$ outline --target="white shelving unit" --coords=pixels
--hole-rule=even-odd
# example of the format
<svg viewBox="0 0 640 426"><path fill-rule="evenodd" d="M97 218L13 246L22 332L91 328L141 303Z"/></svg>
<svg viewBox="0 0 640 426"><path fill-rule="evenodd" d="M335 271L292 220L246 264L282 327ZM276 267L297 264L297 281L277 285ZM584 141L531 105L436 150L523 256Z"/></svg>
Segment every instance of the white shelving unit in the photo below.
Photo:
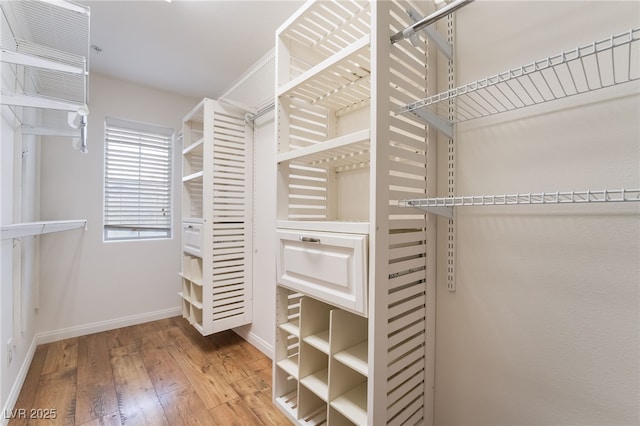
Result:
<svg viewBox="0 0 640 426"><path fill-rule="evenodd" d="M242 112L237 108L223 105L214 100L204 98L184 119L183 133L182 196L182 242L182 289L179 293L182 300L182 313L199 332L206 335L250 323L252 319L251 228L252 146L251 133L247 131Z"/></svg>
<svg viewBox="0 0 640 426"><path fill-rule="evenodd" d="M45 136L68 136L77 141L76 147L86 153L86 137L89 67L88 69L90 7L64 0L56 1L39 0L29 1L4 1L0 2L2 13L2 32L0 36L0 58L7 81L15 81L15 90L1 90L0 103L10 109L22 135ZM1 231L2 239L16 239L49 233L86 228L87 220L50 220L3 225Z"/></svg>
<svg viewBox="0 0 640 426"><path fill-rule="evenodd" d="M358 424L366 423L367 413L367 322L366 318L341 310L312 298L289 291L283 291L279 294L281 305L287 305L287 312L280 319L278 330L278 340L290 343L282 348L284 357L274 365L274 380L280 390L275 397L276 402L294 422L313 423L327 421L331 423L344 424L346 419Z"/></svg>
<svg viewBox="0 0 640 426"><path fill-rule="evenodd" d="M62 136L69 136L78 141L77 146L83 152L87 152L86 137L89 68L88 61L90 47L89 32L90 8L70 1L34 0L30 1L0 1L4 21L8 23L8 28L3 30L1 40L2 62L10 64L20 84L14 92L2 91L2 104L11 107L22 126L22 134ZM39 113L28 113L32 109L38 109Z"/></svg>
<svg viewBox="0 0 640 426"><path fill-rule="evenodd" d="M403 1L311 1L307 3L276 31L277 204L278 263L276 341L274 369L274 401L294 423L342 425L357 424L417 423L431 416L427 398L414 381L431 382L425 353L427 323L432 301L427 299L426 226L425 215L396 207L399 200L426 196L428 130L423 123L393 114L393 110L409 100L423 98L428 92L424 72L428 49L423 38L417 47L390 43L390 35L413 23L409 10L426 17L428 4ZM352 273L363 267L364 276Z"/></svg>

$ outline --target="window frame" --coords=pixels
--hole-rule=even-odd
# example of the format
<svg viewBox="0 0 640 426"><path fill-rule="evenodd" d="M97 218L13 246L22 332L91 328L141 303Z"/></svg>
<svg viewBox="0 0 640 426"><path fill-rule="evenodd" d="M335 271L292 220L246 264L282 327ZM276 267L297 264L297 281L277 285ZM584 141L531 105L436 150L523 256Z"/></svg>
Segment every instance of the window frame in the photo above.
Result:
<svg viewBox="0 0 640 426"><path fill-rule="evenodd" d="M172 128L124 119L106 116L104 122L103 192L103 217L102 230L103 242L138 241L172 239L174 234L174 179L175 161L174 156L175 132ZM117 132L124 133L130 133L131 137L125 137L125 145L133 146L135 139L142 139L145 135L153 140L152 145L156 145L156 149L161 148L160 141L166 141L166 160L168 164L160 166L167 169L167 173L162 173L162 178L166 177L166 185L162 186L161 192L165 192L168 199L166 203L160 203L156 206L151 205L150 208L166 206L168 210L166 225L157 227L145 226L139 220L152 217L137 214L138 223L121 224L109 223L110 210L113 214L114 205L109 211L110 194L117 194L117 191L108 189L109 179L119 180L109 175L114 169L109 167L109 161L119 158L117 154L109 154L111 138ZM132 159L130 166L136 162L141 163L145 160L143 154L139 152L137 158ZM151 156L146 158L148 167ZM138 167L139 171L145 169Z"/></svg>

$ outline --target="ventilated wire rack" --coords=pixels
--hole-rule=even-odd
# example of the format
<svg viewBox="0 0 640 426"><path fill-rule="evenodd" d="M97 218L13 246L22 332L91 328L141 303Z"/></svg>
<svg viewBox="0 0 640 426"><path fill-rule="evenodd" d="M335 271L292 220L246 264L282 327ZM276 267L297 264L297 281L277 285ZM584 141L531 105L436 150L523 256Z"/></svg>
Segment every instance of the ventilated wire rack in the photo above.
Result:
<svg viewBox="0 0 640 426"><path fill-rule="evenodd" d="M557 192L523 193L496 195L461 196L404 200L399 203L404 207L415 207L419 208L442 207L472 206L503 205L544 204L585 203L624 202L640 201L640 189L613 189L609 190L593 190Z"/></svg>
<svg viewBox="0 0 640 426"><path fill-rule="evenodd" d="M436 116L447 117L449 100L454 100L456 113L453 122L461 122L543 103L640 79L640 27L629 31L536 61L441 93L406 105L396 110L396 114L413 113L422 117L418 110L425 109Z"/></svg>

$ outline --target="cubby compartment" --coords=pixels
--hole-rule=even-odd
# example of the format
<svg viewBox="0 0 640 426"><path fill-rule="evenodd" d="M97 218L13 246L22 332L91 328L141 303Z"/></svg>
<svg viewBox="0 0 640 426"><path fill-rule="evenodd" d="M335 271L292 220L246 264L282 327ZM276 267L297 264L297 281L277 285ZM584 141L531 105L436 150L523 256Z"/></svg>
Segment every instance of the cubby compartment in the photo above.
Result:
<svg viewBox="0 0 640 426"><path fill-rule="evenodd" d="M306 295L277 286L278 310L276 357L274 368L274 401L293 421L302 424L324 424L366 424L368 371L364 366L367 362L367 319ZM331 405L335 400L335 408Z"/></svg>

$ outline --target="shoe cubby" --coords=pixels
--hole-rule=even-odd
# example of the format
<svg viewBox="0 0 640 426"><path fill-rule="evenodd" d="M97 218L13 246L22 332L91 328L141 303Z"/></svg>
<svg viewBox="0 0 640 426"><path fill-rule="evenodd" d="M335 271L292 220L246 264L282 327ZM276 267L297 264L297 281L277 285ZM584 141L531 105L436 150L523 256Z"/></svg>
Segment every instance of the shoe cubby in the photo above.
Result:
<svg viewBox="0 0 640 426"><path fill-rule="evenodd" d="M276 361L274 365L274 399L281 409L295 422L301 424L364 424L367 418L367 319L324 302L279 286L278 291L278 315L276 347Z"/></svg>

